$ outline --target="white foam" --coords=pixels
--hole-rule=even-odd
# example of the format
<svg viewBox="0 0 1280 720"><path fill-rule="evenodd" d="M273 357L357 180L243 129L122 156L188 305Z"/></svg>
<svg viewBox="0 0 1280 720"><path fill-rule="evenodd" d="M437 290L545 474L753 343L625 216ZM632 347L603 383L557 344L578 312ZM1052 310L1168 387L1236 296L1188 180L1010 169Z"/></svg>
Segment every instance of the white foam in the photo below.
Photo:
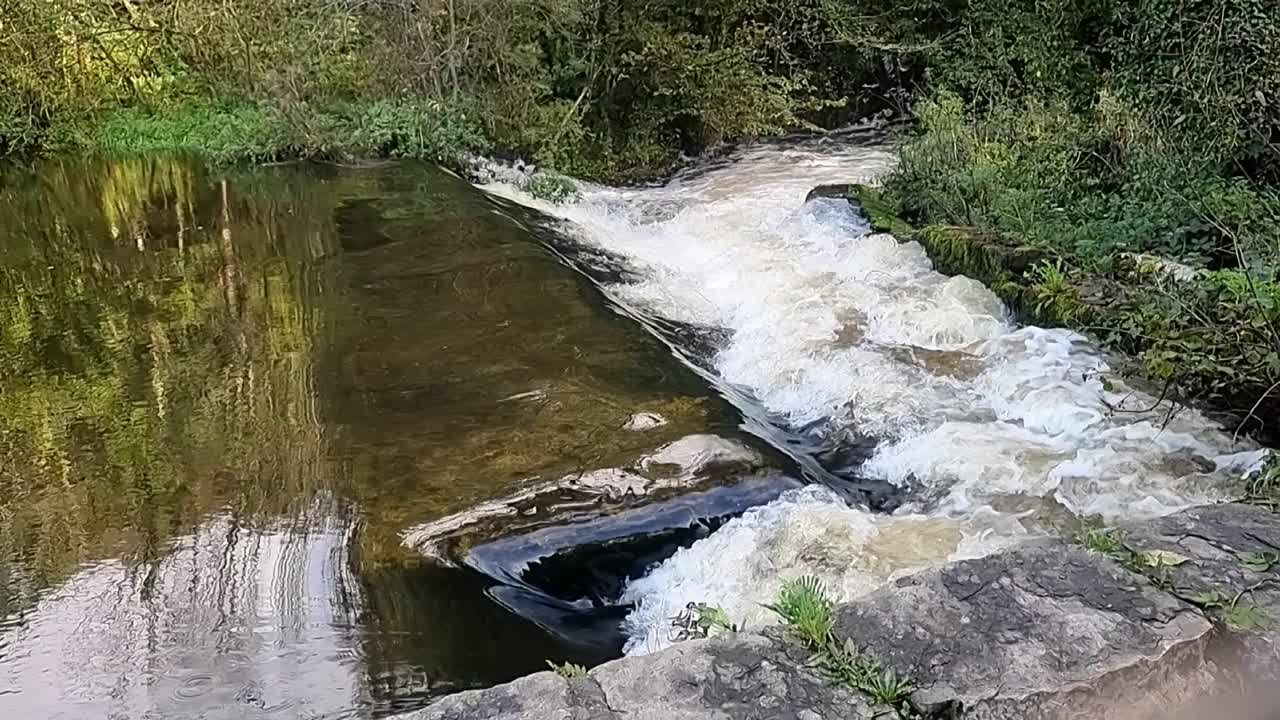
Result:
<svg viewBox="0 0 1280 720"><path fill-rule="evenodd" d="M680 613L689 602L706 602L722 606L734 622L747 629L775 622L765 605L774 599L783 581L804 576L818 576L832 595L846 600L868 593L887 580L950 559L983 555L1023 534L1017 522L981 512L963 520L936 517L876 515L844 505L833 493L817 485L786 493L780 500L749 511L690 548L680 551L648 575L629 583L622 600L639 604L624 623L629 637L626 653L649 653L671 643L671 618ZM998 532L992 522L1003 522Z"/></svg>
<svg viewBox="0 0 1280 720"><path fill-rule="evenodd" d="M938 275L920 245L873 232L839 200L801 201L818 184L872 179L893 165L890 152L860 146L750 150L719 169L681 177L662 187L624 190L584 186L581 201L567 205L539 204L511 185L493 184L488 189L564 218L567 232L629 260L640 281L604 288L620 302L657 316L731 331L711 363L723 381L746 389L777 417L834 434L852 432L882 438L882 445L863 473L925 490L910 510L962 529L1007 497L1050 502L1073 513L1119 519L1156 515L1226 498L1248 455L1215 425L1191 410L1174 414L1148 394L1131 390L1111 374L1104 357L1081 336L1065 330L1016 327L991 291L971 279ZM756 606L786 577L801 572L826 576L844 598L886 578L872 555L882 547L871 539L895 524L926 521L871 517L822 495L787 499L748 515L673 558L628 588L628 598L643 602L632 620L638 650L656 643L668 605L709 600L763 621ZM852 563L843 575L820 565L827 556ZM1022 523L990 525L991 532L1023 532ZM956 550L939 546L928 562L942 562Z"/></svg>

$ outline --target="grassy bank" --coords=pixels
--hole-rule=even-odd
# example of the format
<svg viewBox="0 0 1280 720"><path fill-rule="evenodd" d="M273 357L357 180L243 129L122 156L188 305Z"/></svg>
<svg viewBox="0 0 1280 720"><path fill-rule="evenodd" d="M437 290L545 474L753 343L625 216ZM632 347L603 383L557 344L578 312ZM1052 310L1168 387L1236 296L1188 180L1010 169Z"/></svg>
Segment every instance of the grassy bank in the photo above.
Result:
<svg viewBox="0 0 1280 720"><path fill-rule="evenodd" d="M182 152L196 154L220 163L273 161L295 158L346 159L360 157L414 158L452 164L468 152L483 152L489 145L477 126L462 113L437 103L382 100L362 103L302 104L283 109L252 101L190 102L160 111L131 108L115 110L91 119L76 141L81 149L112 154L141 154L157 152Z"/></svg>

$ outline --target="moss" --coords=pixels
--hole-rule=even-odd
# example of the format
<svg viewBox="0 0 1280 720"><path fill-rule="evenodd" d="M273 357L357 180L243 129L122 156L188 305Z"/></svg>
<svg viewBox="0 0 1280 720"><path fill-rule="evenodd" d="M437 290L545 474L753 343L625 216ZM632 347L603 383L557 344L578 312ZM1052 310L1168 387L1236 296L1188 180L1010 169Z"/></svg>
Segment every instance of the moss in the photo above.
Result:
<svg viewBox="0 0 1280 720"><path fill-rule="evenodd" d="M901 239L909 238L915 233L915 229L899 216L895 204L880 189L864 185L854 185L850 187L849 198L860 206L876 232L889 233Z"/></svg>

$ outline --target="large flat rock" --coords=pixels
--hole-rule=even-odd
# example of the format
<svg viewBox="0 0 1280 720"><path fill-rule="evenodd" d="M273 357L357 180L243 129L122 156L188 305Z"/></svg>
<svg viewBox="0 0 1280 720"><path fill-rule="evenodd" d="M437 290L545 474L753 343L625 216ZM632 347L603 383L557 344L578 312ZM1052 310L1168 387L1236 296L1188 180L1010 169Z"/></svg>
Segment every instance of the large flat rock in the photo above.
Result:
<svg viewBox="0 0 1280 720"><path fill-rule="evenodd" d="M1213 682L1209 674L1200 670L1213 627L1196 609L1161 591L1103 557L1057 540L1024 545L986 558L960 562L903 579L862 600L839 608L836 633L878 657L886 666L916 681L915 704L927 712L947 711L968 718L1027 720L1130 718L1135 707L1176 705L1204 691Z"/></svg>
<svg viewBox="0 0 1280 720"><path fill-rule="evenodd" d="M648 656L626 658L601 665L584 677L565 679L552 672L539 673L496 688L466 692L444 698L429 708L403 716L400 720L870 720L875 714L859 694L831 685L803 665L807 655L785 642L757 635L739 634L720 638L689 641Z"/></svg>

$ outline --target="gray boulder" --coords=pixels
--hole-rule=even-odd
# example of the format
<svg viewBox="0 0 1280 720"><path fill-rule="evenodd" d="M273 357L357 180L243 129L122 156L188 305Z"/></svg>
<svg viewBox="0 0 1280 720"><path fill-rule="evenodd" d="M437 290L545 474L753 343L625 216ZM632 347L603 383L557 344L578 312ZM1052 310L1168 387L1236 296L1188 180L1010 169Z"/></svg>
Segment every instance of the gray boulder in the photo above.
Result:
<svg viewBox="0 0 1280 720"><path fill-rule="evenodd" d="M1201 604L1215 594L1219 599L1205 610L1223 625L1214 655L1222 671L1232 674L1238 681L1254 685L1273 685L1280 671L1280 516L1260 507L1242 504L1226 504L1200 507L1127 528L1125 539L1129 547L1139 551L1165 551L1188 559L1159 571L1169 592ZM1229 612L1233 600L1239 614Z"/></svg>
<svg viewBox="0 0 1280 720"><path fill-rule="evenodd" d="M758 635L738 634L709 639L688 641L652 655L626 658L601 665L585 676L567 679L550 672L539 673L499 687L452 695L423 710L403 716L401 720L870 720L875 715L865 699L848 689L833 686L804 666L806 654L781 640Z"/></svg>
<svg viewBox="0 0 1280 720"><path fill-rule="evenodd" d="M1214 678L1202 669L1213 626L1194 609L1103 557L1057 540L1029 544L978 560L963 561L906 578L838 611L836 635L875 655L886 667L915 680L914 702L922 711L937 715L996 720L1034 720L1130 718L1133 707L1176 706L1210 688Z"/></svg>

